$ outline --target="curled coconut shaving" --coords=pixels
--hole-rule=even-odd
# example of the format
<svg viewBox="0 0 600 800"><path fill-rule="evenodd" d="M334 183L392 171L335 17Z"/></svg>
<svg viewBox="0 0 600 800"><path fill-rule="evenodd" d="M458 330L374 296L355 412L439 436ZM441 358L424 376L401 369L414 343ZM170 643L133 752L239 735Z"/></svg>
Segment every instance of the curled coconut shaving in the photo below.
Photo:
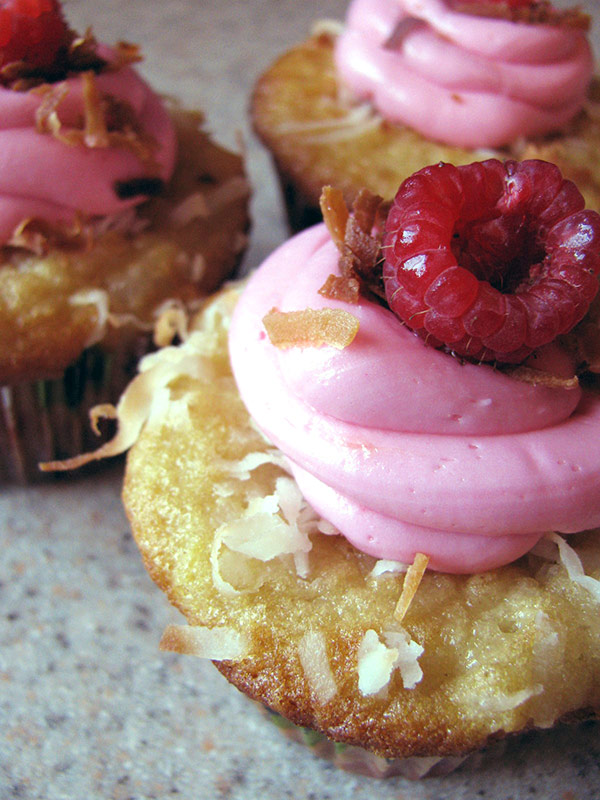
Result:
<svg viewBox="0 0 600 800"><path fill-rule="evenodd" d="M424 575L429 561L429 557L421 553L417 553L414 560L413 564L408 567L405 577L401 594L394 612L394 617L398 624L402 622L406 614L420 584Z"/></svg>
<svg viewBox="0 0 600 800"><path fill-rule="evenodd" d="M227 626L223 626L212 628L202 626L170 625L165 630L159 644L159 650L195 656L215 661L230 660L238 660L244 658L248 652L248 645L244 635Z"/></svg>
<svg viewBox="0 0 600 800"><path fill-rule="evenodd" d="M91 149L116 147L130 151L153 171L157 171L158 167L154 157L157 145L154 139L142 130L132 107L125 101L116 99L110 95L101 93L98 89L95 74L90 70L81 74L83 89L84 112L82 128L64 128L57 111L69 92L66 83L48 84L37 90L42 96L42 101L36 113L36 128L39 133L51 135L68 146L83 146Z"/></svg>
<svg viewBox="0 0 600 800"><path fill-rule="evenodd" d="M418 659L424 651L420 645L412 640L405 630L383 632L384 643L373 629L369 629L365 633L358 650L358 681L359 691L364 695L373 695L378 693L388 685L394 670L399 669L405 689L413 689L422 678L423 673L418 663Z"/></svg>
<svg viewBox="0 0 600 800"><path fill-rule="evenodd" d="M341 309L312 309L308 308L299 311L283 312L273 308L262 320L270 342L276 347L283 349L294 347L317 347L328 345L340 350L350 345L358 332L359 322L357 318L348 312Z"/></svg>
<svg viewBox="0 0 600 800"><path fill-rule="evenodd" d="M337 694L338 689L331 668L327 653L326 638L322 631L307 631L298 644L299 657L310 688L318 704L325 704Z"/></svg>
<svg viewBox="0 0 600 800"><path fill-rule="evenodd" d="M600 603L600 580L586 574L581 560L578 554L567 542L563 537L556 533L550 532L540 540L531 553L547 560L553 560L553 554L544 546L548 543L552 543L558 546L558 560L564 567L570 580L579 585L591 594L595 602Z"/></svg>
<svg viewBox="0 0 600 800"><path fill-rule="evenodd" d="M301 577L308 570L304 557L312 548L308 532L316 531L316 518L311 509L307 514L308 507L293 479L281 475L276 481L274 493L265 497L254 497L250 499L244 515L232 522L223 524L215 533L210 555L213 583L222 595L239 595L245 591L237 589L222 577L219 560L222 545L235 552L263 562L267 562L280 557L290 555L297 559L296 568Z"/></svg>

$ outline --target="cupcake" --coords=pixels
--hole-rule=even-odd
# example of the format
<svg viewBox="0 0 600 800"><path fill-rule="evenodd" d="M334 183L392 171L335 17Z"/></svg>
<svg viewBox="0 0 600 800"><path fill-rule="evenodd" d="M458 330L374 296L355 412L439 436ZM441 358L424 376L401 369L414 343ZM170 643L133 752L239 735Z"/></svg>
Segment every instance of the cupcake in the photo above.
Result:
<svg viewBox="0 0 600 800"><path fill-rule="evenodd" d="M258 80L252 102L252 117L257 134L271 152L282 187L292 228L296 231L319 220L318 200L322 186L330 184L341 189L350 204L362 187L391 200L400 182L419 168L442 161L460 165L487 158L544 159L556 163L566 177L576 181L590 208L600 209L600 175L596 158L600 141L597 106L598 84L592 77L593 61L585 33L590 20L578 11L559 11L543 0L351 0L345 25L320 24L309 39L281 56Z"/></svg>
<svg viewBox="0 0 600 800"><path fill-rule="evenodd" d="M600 708L600 494L600 460L593 444L600 432L598 373L599 308L590 305L597 285L600 215L584 209L582 196L550 163L488 161L458 168L445 164L423 169L402 185L389 213L378 198L362 193L349 215L338 191L324 193L326 223L299 234L280 247L249 279L218 294L200 312L183 344L148 355L115 412L120 421L119 438L90 459L130 447L123 496L133 532L150 575L188 620L165 631L161 648L211 659L231 683L268 709L282 728L346 768L378 776L440 774L507 735L597 715Z"/></svg>
<svg viewBox="0 0 600 800"><path fill-rule="evenodd" d="M4 3L0 12L2 31L10 34L0 42L0 347L0 482L33 480L39 476L38 462L70 456L94 445L86 415L93 405L114 402L132 377L138 357L152 348L156 319L168 308L172 309L172 322L182 310L215 289L237 266L246 242L248 186L240 158L213 143L201 128L202 116L159 98L131 66L140 59L137 47L122 43L113 48L96 42L90 32L81 37L69 29L55 0ZM170 334L168 325L158 335L164 341Z"/></svg>

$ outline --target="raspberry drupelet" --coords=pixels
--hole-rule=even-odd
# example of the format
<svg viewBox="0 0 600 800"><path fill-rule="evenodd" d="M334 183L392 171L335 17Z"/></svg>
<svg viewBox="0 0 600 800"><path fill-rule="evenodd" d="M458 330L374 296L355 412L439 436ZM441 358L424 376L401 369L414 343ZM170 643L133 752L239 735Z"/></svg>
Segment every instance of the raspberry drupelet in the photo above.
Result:
<svg viewBox="0 0 600 800"><path fill-rule="evenodd" d="M600 267L600 215L584 208L584 199L573 183L563 179L557 166L543 161L504 162L495 159L458 167L443 163L420 170L403 183L396 196L386 223L383 275L387 300L393 312L434 347L446 347L455 354L477 360L519 363L534 350L568 331L582 319L597 292Z"/></svg>

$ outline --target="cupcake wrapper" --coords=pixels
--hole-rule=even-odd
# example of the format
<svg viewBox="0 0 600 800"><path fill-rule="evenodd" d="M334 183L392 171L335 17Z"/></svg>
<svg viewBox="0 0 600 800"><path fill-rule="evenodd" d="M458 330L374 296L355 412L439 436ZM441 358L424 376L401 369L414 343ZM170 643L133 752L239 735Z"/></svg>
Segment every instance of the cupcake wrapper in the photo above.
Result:
<svg viewBox="0 0 600 800"><path fill-rule="evenodd" d="M271 722L287 737L310 748L314 755L330 761L337 767L346 771L375 778L386 778L400 776L412 780L417 780L424 777L443 776L455 770L467 760L478 756L435 757L384 758L358 746L334 742L321 733L308 728L298 726L264 706L259 706Z"/></svg>
<svg viewBox="0 0 600 800"><path fill-rule="evenodd" d="M0 484L9 482L28 483L40 481L53 474L40 472L39 462L65 459L97 447L111 435L110 429L98 437L91 428L88 411L96 404L116 403L122 392L135 374L138 361L151 347L151 333L136 336L117 351L109 353L96 346L86 349L75 363L71 364L59 378L19 384L0 386Z"/></svg>

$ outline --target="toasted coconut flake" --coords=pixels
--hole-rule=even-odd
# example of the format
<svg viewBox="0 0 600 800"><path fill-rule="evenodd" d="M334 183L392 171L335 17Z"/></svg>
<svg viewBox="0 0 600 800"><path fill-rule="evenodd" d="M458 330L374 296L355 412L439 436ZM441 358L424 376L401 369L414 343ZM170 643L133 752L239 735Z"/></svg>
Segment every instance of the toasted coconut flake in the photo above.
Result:
<svg viewBox="0 0 600 800"><path fill-rule="evenodd" d="M397 622L401 623L405 616L424 575L429 561L429 557L421 553L417 553L413 563L407 569L401 594L394 612L394 617Z"/></svg>
<svg viewBox="0 0 600 800"><path fill-rule="evenodd" d="M560 561L566 570L570 580L580 585L593 595L595 601L600 603L600 580L596 579L591 576L586 575L580 558L576 552L566 541L562 536L552 532L547 534L545 538L555 543L558 547L558 552Z"/></svg>
<svg viewBox="0 0 600 800"><path fill-rule="evenodd" d="M164 632L159 645L160 650L195 656L215 661L228 660L238 660L247 656L248 646L245 637L232 628L225 626L210 628L202 626L174 625L168 625Z"/></svg>
<svg viewBox="0 0 600 800"><path fill-rule="evenodd" d="M84 249L88 247L91 241L93 234L90 226L84 226L78 213L74 220L69 223L58 221L51 221L30 217L23 220L16 226L7 242L9 246L28 250L39 256L45 255L52 244L66 249L71 248Z"/></svg>
<svg viewBox="0 0 600 800"><path fill-rule="evenodd" d="M385 295L380 267L381 261L381 241L385 220L389 207L380 197L364 189L360 191L352 206L352 215L348 214L341 193L326 187L321 197L321 204L329 230L340 253L338 264L339 274L329 276L318 292L328 298L354 303L358 302L361 295L373 299L383 300Z"/></svg>
<svg viewBox="0 0 600 800"><path fill-rule="evenodd" d="M318 291L322 296L332 299L353 304L357 304L361 297L359 281L355 278L330 274L323 285Z"/></svg>
<svg viewBox="0 0 600 800"><path fill-rule="evenodd" d="M308 308L300 311L284 312L273 309L263 318L263 323L272 344L278 348L331 346L337 349L341 350L350 345L358 332L359 322L355 316L344 310L327 308L319 309L312 309Z"/></svg>
<svg viewBox="0 0 600 800"><path fill-rule="evenodd" d="M92 71L82 73L81 77L82 79L85 121L84 134L84 141L87 146L91 148L105 148L109 146L109 137L100 94L97 85L94 74Z"/></svg>
<svg viewBox="0 0 600 800"><path fill-rule="evenodd" d="M139 45L126 41L118 41L114 48L114 58L107 67L112 71L119 71L123 68L132 64L141 62L143 59Z"/></svg>
<svg viewBox="0 0 600 800"><path fill-rule="evenodd" d="M66 83L46 85L37 90L42 96L42 100L36 112L36 129L41 133L50 134L66 145L73 146L83 146L94 149L98 148L117 147L130 151L153 171L158 169L154 156L157 146L157 142L142 129L132 106L127 102L99 92L94 71L90 70L82 73L84 109L82 128L64 128L58 115L58 109L69 91Z"/></svg>
<svg viewBox="0 0 600 800"><path fill-rule="evenodd" d="M322 191L319 202L324 221L332 239L338 249L342 251L349 213L341 190L329 186L325 186Z"/></svg>
<svg viewBox="0 0 600 800"><path fill-rule="evenodd" d="M298 645L299 658L311 691L319 704L325 704L337 694L338 690L331 668L327 653L326 640L323 631L309 631L304 634Z"/></svg>

